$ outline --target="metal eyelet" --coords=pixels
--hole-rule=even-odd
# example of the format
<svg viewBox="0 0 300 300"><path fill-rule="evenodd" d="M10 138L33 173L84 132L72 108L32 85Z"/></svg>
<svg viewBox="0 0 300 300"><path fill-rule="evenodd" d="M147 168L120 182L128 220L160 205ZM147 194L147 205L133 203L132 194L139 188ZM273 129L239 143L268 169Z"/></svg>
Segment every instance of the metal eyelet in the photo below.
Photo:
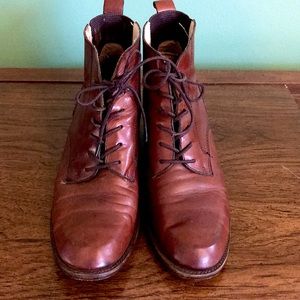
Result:
<svg viewBox="0 0 300 300"><path fill-rule="evenodd" d="M92 133L89 134L91 138L96 139L100 138L99 137Z"/></svg>
<svg viewBox="0 0 300 300"><path fill-rule="evenodd" d="M90 121L95 127L99 127L100 126L96 121L94 117L93 116L90 120Z"/></svg>

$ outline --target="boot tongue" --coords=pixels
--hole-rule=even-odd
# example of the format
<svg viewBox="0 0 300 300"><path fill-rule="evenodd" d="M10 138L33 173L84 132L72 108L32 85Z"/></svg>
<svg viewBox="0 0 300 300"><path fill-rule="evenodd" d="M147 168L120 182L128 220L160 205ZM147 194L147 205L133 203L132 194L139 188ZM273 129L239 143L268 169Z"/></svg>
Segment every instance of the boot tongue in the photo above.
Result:
<svg viewBox="0 0 300 300"><path fill-rule="evenodd" d="M167 41L163 41L158 47L158 51L162 54L161 55L169 59L175 63L176 63L178 59L182 53L183 50L179 42L174 40L165 40Z"/></svg>
<svg viewBox="0 0 300 300"><path fill-rule="evenodd" d="M124 49L120 44L116 43L108 43L104 45L100 51L98 51L98 56L101 70L102 78L107 80L111 80L114 73L115 68L117 64L125 50Z"/></svg>

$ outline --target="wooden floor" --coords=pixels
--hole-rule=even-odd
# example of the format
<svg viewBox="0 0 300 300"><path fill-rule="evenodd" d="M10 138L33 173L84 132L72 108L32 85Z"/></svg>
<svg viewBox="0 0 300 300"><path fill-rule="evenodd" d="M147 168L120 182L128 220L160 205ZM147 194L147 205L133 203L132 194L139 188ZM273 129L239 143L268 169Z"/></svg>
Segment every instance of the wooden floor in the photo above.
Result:
<svg viewBox="0 0 300 300"><path fill-rule="evenodd" d="M80 87L81 72L58 70L0 70L0 267L0 299L200 299L300 299L300 72L234 72L208 71L199 73L199 79L206 83L206 101L210 119L230 196L232 223L232 238L229 260L222 274L214 279L206 282L186 281L175 278L162 268L146 243L142 231L134 251L124 269L112 279L98 283L84 283L72 281L64 276L53 261L49 233L49 220L53 191L53 183L71 118L74 94Z"/></svg>

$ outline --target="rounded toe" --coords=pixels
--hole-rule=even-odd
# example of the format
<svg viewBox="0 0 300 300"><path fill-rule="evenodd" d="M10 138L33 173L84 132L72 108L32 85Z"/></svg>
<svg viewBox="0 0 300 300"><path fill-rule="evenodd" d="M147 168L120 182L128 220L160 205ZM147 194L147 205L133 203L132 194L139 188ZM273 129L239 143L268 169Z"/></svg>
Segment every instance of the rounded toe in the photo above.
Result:
<svg viewBox="0 0 300 300"><path fill-rule="evenodd" d="M223 225L218 218L212 218L206 222L200 216L197 218L189 218L170 227L161 235L160 239L164 255L170 259L174 264L186 269L200 271L214 270L222 266L226 259L228 250L229 235L228 226Z"/></svg>
<svg viewBox="0 0 300 300"><path fill-rule="evenodd" d="M104 269L109 268L120 260L126 251L131 239L131 231L130 224L122 216L108 220L103 215L90 212L85 212L77 216L70 217L53 230L53 237L57 255L60 260L65 264L74 269L89 270Z"/></svg>
<svg viewBox="0 0 300 300"><path fill-rule="evenodd" d="M220 242L216 242L206 246L200 246L194 245L194 247L187 247L183 245L178 241L178 245L177 249L173 253L173 260L181 266L188 269L201 271L208 270L212 271L219 268L225 260L227 252L227 243Z"/></svg>

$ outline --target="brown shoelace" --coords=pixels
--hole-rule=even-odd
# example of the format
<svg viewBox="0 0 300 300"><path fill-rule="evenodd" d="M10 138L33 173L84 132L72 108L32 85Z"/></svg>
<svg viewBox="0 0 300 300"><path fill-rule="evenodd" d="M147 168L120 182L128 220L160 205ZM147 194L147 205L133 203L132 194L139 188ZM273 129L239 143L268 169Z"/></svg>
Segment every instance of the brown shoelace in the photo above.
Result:
<svg viewBox="0 0 300 300"><path fill-rule="evenodd" d="M133 77L141 68L141 63L132 68L126 67L123 76L117 77L110 81L104 80L100 83L83 89L78 92L75 98L78 104L84 106L88 106L92 105L95 110L100 113L103 112L104 116L101 122L96 122L93 118L91 121L96 128L99 129L99 136L93 135L91 136L97 140L97 147L95 153L88 153L92 156L96 156L99 162L96 166L86 168L87 171L105 169L109 169L110 167L121 163L121 161L106 162L106 157L119 149L123 146L122 142L108 149L104 149L104 146L106 137L122 129L122 125L116 127L108 130L106 128L109 121L118 114L122 113L125 109L114 112L112 111L115 103L119 96L127 92L131 92L140 108L145 125L146 123L145 110L144 112L142 101L138 93L130 83L130 81ZM98 92L96 96L88 101L82 100L85 93ZM102 97L106 97L105 106L98 104ZM129 65L132 56L136 54L140 55L140 53L136 51L131 54L127 61Z"/></svg>
<svg viewBox="0 0 300 300"><path fill-rule="evenodd" d="M177 66L173 61L162 56L157 56L146 60L142 63L146 64L152 61L161 61L164 65L164 71L158 68L149 70L144 76L144 87L150 90L158 91L164 98L170 99L170 100L174 107L178 107L181 102L184 101L186 108L180 111L167 111L161 107L160 109L160 113L168 116L173 120L173 124L176 122L180 123L182 117L188 114L190 115L190 121L184 129L173 130L160 124L157 125L159 129L166 132L171 135L174 140L174 145L169 145L160 141L159 146L168 149L174 153L174 159L168 160L160 159L160 164L184 164L195 163L194 159L187 160L183 159L183 155L192 147L192 141L182 149L180 145L180 139L190 131L194 121L194 117L192 107L192 102L199 100L203 96L204 90L204 86L201 84L187 79L187 77L183 73L179 71ZM193 85L198 87L199 91L199 95L193 99L188 96L187 89L188 85ZM165 84L169 84L172 94L168 93L162 93L161 89ZM151 82L160 82L157 84Z"/></svg>
<svg viewBox="0 0 300 300"><path fill-rule="evenodd" d="M97 170L102 169L109 168L113 165L120 164L120 161L106 162L105 158L110 154L120 149L123 145L120 143L112 147L101 152L102 146L105 142L106 137L122 129L122 125L109 130L105 130L110 119L116 114L123 113L124 108L116 112L112 112L114 104L120 95L128 91L132 93L140 108L144 122L146 140L148 139L147 124L144 108L140 97L130 82L134 75L139 71L141 67L152 62L157 62L161 61L165 66L165 70L158 69L152 69L145 73L143 82L143 86L147 89L161 92L162 96L171 100L172 103L177 106L183 101L187 107L180 112L165 111L162 107L160 112L172 118L174 122L178 122L184 116L190 114L190 123L182 130L176 131L161 125L157 125L159 129L169 133L175 141L175 146L177 141L189 132L192 126L194 119L192 108L192 102L198 100L202 97L205 87L201 84L187 79L185 75L179 71L175 63L163 56L156 56L145 60L132 68L126 68L123 75L110 81L104 80L101 83L85 88L78 92L75 98L78 104L84 106L88 106L92 105L98 112L105 112L103 120L100 123L92 120L95 127L99 129L99 136L92 135L97 141L97 148L95 153L90 153L91 155L96 156L99 162L96 166L88 168L88 170L95 169ZM183 148L177 147L160 142L160 146L166 148L174 153L174 159L170 160L159 160L163 164L185 164L194 163L195 159L189 160L184 160L183 156L192 146L191 142ZM199 91L199 95L195 98L190 98L187 93L187 85L193 85L198 87ZM97 91L97 95L93 98L86 102L82 100L84 94ZM167 83L173 92L172 94L163 93L159 90ZM105 96L109 99L105 101L105 106L99 105L99 100ZM158 84L152 83L153 79L160 82ZM133 55L138 53L134 51Z"/></svg>

